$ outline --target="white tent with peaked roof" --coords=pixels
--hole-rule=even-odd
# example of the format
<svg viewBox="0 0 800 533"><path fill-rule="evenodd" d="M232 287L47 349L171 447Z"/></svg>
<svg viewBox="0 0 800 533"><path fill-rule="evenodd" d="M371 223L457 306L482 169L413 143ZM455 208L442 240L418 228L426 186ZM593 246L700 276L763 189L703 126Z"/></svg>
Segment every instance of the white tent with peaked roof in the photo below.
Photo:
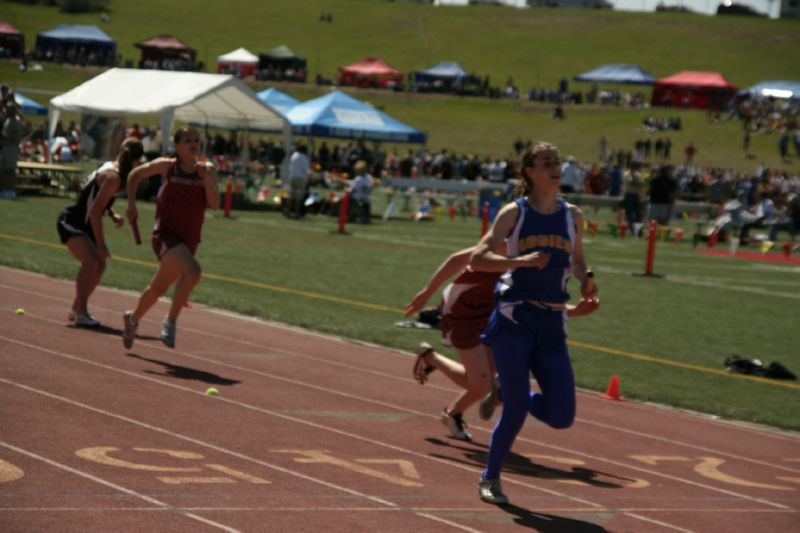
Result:
<svg viewBox="0 0 800 533"><path fill-rule="evenodd" d="M191 72L183 72L113 68L50 100L49 127L49 136L52 137L61 112L74 112L105 116L118 117L146 114L159 114L164 150L175 120L198 124L213 124L217 127L229 129L282 131L287 152L291 141L291 125L282 115L258 98L254 92L241 81L232 76Z"/></svg>

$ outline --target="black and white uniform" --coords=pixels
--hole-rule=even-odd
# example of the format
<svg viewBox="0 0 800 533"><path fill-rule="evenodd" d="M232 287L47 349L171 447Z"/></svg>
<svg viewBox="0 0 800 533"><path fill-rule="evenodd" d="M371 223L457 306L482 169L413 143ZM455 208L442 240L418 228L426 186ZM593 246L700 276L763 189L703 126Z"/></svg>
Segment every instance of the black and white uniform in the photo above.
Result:
<svg viewBox="0 0 800 533"><path fill-rule="evenodd" d="M115 170L113 161L108 161L88 176L82 187L79 197L75 203L65 208L60 214L57 221L57 228L61 241L64 245L70 238L83 235L88 236L92 242L96 242L89 217L90 213L99 193L100 187L96 179L99 174L108 170ZM112 197L103 211L110 209L116 197Z"/></svg>

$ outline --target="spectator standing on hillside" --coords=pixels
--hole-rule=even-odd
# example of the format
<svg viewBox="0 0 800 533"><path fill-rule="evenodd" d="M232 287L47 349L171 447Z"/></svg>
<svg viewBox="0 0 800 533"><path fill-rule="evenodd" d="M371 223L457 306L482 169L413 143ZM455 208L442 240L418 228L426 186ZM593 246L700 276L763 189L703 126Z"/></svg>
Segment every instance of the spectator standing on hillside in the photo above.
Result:
<svg viewBox="0 0 800 533"><path fill-rule="evenodd" d="M624 174L624 185L623 206L626 220L632 232L638 236L638 232L636 232L637 224L642 224L642 197L644 190L644 181L638 165L636 165Z"/></svg>
<svg viewBox="0 0 800 533"><path fill-rule="evenodd" d="M363 224L369 224L371 220L371 205L370 201L372 189L374 188L374 181L368 170L367 163L363 160L358 160L354 166L354 172L356 176L352 181L349 188L350 200L352 219L357 219Z"/></svg>
<svg viewBox="0 0 800 533"><path fill-rule="evenodd" d="M296 145L295 149L290 158L289 165L288 190L288 209L285 213L291 218L301 218L303 215L303 203L305 199L306 189L310 174L310 161L307 155L307 148L304 142L300 141Z"/></svg>
<svg viewBox="0 0 800 533"><path fill-rule="evenodd" d="M655 219L659 225L669 225L674 207L678 194L678 183L674 176L674 168L670 165L664 165L653 170L655 174L650 180L649 185L649 198L650 202L649 219Z"/></svg>
<svg viewBox="0 0 800 533"><path fill-rule="evenodd" d="M578 165L575 157L571 155L566 157L566 162L562 164L562 170L560 184L560 189L562 193L572 193L580 191L583 180L583 175L582 171Z"/></svg>
<svg viewBox="0 0 800 533"><path fill-rule="evenodd" d="M616 163L608 165L609 186L608 195L614 197L621 196L623 191L623 174L621 166Z"/></svg>
<svg viewBox="0 0 800 533"><path fill-rule="evenodd" d="M684 152L686 157L685 162L687 166L693 164L694 158L697 152L697 149L693 142L690 142L685 148Z"/></svg>

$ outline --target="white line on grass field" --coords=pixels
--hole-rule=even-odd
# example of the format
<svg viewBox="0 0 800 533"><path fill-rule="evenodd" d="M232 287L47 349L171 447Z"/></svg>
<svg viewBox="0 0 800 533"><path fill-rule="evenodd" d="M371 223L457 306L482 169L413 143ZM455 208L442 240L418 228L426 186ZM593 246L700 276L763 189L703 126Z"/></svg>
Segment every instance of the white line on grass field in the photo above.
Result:
<svg viewBox="0 0 800 533"><path fill-rule="evenodd" d="M800 291L794 293L741 285L741 279L735 283L725 282L714 278L712 282L710 278L698 277L675 274L671 274L659 279L664 282L687 285L708 287L724 291L748 293L795 300L800 300ZM601 264L595 267L595 271L601 274L607 274L631 276L633 272L612 267L605 266Z"/></svg>

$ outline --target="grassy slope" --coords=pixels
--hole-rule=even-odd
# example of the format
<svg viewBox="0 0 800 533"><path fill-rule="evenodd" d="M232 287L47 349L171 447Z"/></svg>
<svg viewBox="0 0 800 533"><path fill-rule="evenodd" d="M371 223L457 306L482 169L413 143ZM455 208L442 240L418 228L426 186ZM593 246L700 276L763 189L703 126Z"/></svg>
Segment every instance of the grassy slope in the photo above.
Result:
<svg viewBox="0 0 800 533"><path fill-rule="evenodd" d="M793 79L800 70L800 25L797 21L715 17L684 14L642 14L573 10L520 10L482 6L466 8L437 8L427 5L356 0L294 2L286 0L228 2L222 14L212 0L197 0L188 12L180 12L177 3L143 0L135 2L112 1L109 22L101 27L118 42L120 53L129 58L139 57L133 43L159 33L176 34L198 50L198 57L213 69L216 56L243 45L256 53L285 43L307 58L311 79L318 72L328 77L335 77L336 67L369 55L379 55L401 70L423 69L442 59L458 60L467 69L489 77L500 86L511 75L520 88L556 86L560 77L570 77L604 62L638 63L658 77L685 69L722 71L736 85L745 87L764 79ZM741 154L739 124L710 125L702 112L669 110L635 111L588 107L567 108L568 120L558 124L549 119L551 106L515 101L496 101L389 94L384 91L356 91L356 96L368 100L398 118L429 133L429 146L482 155L503 155L516 137L553 139L564 151L588 160L595 159L597 139L604 133L614 147L629 148L643 134L638 130L645 115L682 116L686 129L670 135L677 150L693 140L700 148L697 162L751 171L756 164ZM97 70L45 65L45 73L19 73L14 62L0 62L0 78L17 87L65 91L96 74ZM66 15L53 9L3 1L4 16L26 34L30 46L35 42L35 34L62 22L99 24L98 14ZM752 140L752 153L774 168L798 169L797 161L787 164L779 160L775 136L759 135ZM308 86L286 85L281 88L303 100L319 95L324 89ZM333 24L322 24L316 19L322 10L334 13Z"/></svg>
<svg viewBox="0 0 800 533"><path fill-rule="evenodd" d="M125 57L138 57L131 43L158 33L174 33L197 48L201 59L212 65L216 56L243 45L257 52L285 43L309 59L310 74L334 75L335 66L378 54L400 69L419 69L449 58L502 84L510 74L520 86L554 86L563 75L571 76L605 62L634 62L660 77L682 69L718 69L742 87L764 79L796 78L800 68L798 22L706 17L676 14L645 15L561 10L460 9L364 1L241 1L220 16L211 0L197 0L185 14L152 0L126 2L112 1L111 22L102 27L117 40ZM419 225L398 221L355 230L351 237L332 235L333 221L315 218L298 225L271 213L243 213L233 222L210 217L200 255L208 275L195 294L195 301L410 350L421 339L437 341L437 332L411 332L391 326L400 314L298 297L213 279L214 274L363 301L399 309L447 253L475 241L478 229L475 220ZM643 243L613 241L605 235L587 245L590 261L598 271L604 295L603 312L571 326L573 340L678 363L720 369L724 358L732 353L782 362L797 372L800 367L798 334L790 313L799 291L796 270L694 255L688 245L659 245L656 269L668 275L662 282L631 277L630 273L642 269ZM550 107L521 102L401 95L370 91L357 93L395 116L430 132L430 148L447 147L483 155L505 153L516 137L552 139L566 152L590 160L595 157L597 138L604 132L615 146L630 146L646 113L587 107L568 109L568 120L557 124L548 118ZM579 385L602 391L611 373L620 374L625 395L800 430L796 389L720 376L586 348L572 347ZM699 144L699 162L749 169L756 163L741 156L737 123L709 124L704 113L655 110L662 116L681 114L685 132L670 134L677 150L690 139ZM55 243L51 221L65 200L27 199L0 209L0 232ZM75 264L67 253L2 238L0 263L66 277L74 276ZM63 92L98 72L46 64L44 73L20 73L13 62L0 62L0 79L14 86ZM34 41L36 33L62 22L97 24L97 15L67 16L48 8L1 2L3 15ZM117 260L103 282L140 291L152 271ZM126 232L111 232L114 256L152 260L146 249L133 247ZM755 136L753 150L772 166L778 167L774 136ZM301 100L321 94L315 86L283 86ZM319 24L317 15L322 10L334 12L334 24ZM313 263L304 259L313 250Z"/></svg>

